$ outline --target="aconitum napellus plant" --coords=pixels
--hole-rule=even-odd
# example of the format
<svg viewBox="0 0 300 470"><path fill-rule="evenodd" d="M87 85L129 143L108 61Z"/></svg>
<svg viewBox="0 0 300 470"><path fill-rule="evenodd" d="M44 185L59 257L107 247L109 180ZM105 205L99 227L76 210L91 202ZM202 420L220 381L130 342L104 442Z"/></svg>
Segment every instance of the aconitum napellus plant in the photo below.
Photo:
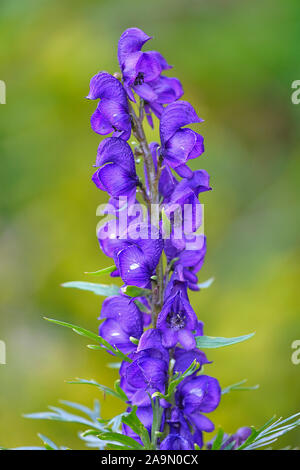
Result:
<svg viewBox="0 0 300 470"><path fill-rule="evenodd" d="M217 377L211 375L211 363L207 349L226 346L249 339L253 334L230 338L204 336L202 320L198 319L189 297L190 291L197 291L200 299L202 289L210 286L212 280L199 284L197 276L205 261L207 242L203 227L202 193L211 190L209 174L203 169L192 170L189 165L190 160L203 161L204 139L200 132L202 119L192 104L182 98L184 93L181 82L177 78L165 74L172 68L159 52L145 49L151 38L139 28L128 28L120 37L118 47L119 72L112 74L101 70L91 80L87 99L95 101L95 109L91 117L92 131L106 138L101 140L97 152L92 180L97 189L108 194L109 200L100 211L105 217L96 228L100 248L110 261L109 266L91 273L96 276L110 273L114 280L120 279L120 288L115 284L107 285L88 282L69 282L63 286L87 290L105 297L100 314L99 335L79 327L56 320L48 320L70 328L93 341L92 349L109 352L110 366L118 369L119 377L112 389L93 380L77 379L75 383L90 384L124 402L124 412L108 421L100 419L98 404L93 410L75 403L63 402L67 406L82 412L89 417L84 419L61 408L51 408L50 412L32 414L28 417L77 422L89 427L80 436L88 446L104 449L144 449L165 450L222 449L228 450L251 449L270 444L280 435L299 424L299 413L286 420L272 420L258 430L243 426L235 434L227 435L220 427L214 438L209 440L204 437L215 430L215 425L212 413L219 407L222 395L234 390L249 390L257 387L245 387L243 381L225 388L221 387ZM148 142L144 126L156 127L159 132L159 141ZM60 448L43 435L46 448Z"/></svg>

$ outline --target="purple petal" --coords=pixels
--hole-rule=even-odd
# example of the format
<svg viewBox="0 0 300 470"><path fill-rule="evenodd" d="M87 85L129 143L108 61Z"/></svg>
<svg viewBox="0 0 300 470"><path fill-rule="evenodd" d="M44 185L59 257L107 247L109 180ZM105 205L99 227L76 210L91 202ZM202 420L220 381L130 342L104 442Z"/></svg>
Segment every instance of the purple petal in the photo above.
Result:
<svg viewBox="0 0 300 470"><path fill-rule="evenodd" d="M128 336L132 336L139 339L143 332L143 317L141 312L131 298L121 295L119 296L113 296L104 300L101 311L100 319L106 318L116 320L120 326Z"/></svg>
<svg viewBox="0 0 300 470"><path fill-rule="evenodd" d="M101 336L113 346L115 346L125 353L131 352L135 349L135 345L130 341L127 333L122 329L121 325L117 321L112 319L104 320L104 323L100 327L99 331L99 335Z"/></svg>
<svg viewBox="0 0 300 470"><path fill-rule="evenodd" d="M194 450L194 447L192 443L178 434L170 434L161 442L160 446L160 450Z"/></svg>
<svg viewBox="0 0 300 470"><path fill-rule="evenodd" d="M185 412L189 414L196 412L210 412L215 410L218 405L220 401L221 394L221 390L220 386L218 382L215 378L204 375L202 375L191 380L184 384L180 392L184 395L184 402Z"/></svg>
<svg viewBox="0 0 300 470"><path fill-rule="evenodd" d="M138 287L144 288L148 287L150 282L150 278L152 274L147 266L144 261L145 258L141 249L136 246L132 245L118 253L117 257L118 259L118 265L121 277L125 284L130 285L134 285Z"/></svg>
<svg viewBox="0 0 300 470"><path fill-rule="evenodd" d="M118 47L118 58L121 68L124 61L128 55L141 50L141 49L146 42L152 38L141 30L137 28L129 28L123 32L119 40Z"/></svg>
<svg viewBox="0 0 300 470"><path fill-rule="evenodd" d="M127 107L127 100L126 93L122 85L118 79L106 72L100 72L92 78L90 84L90 91L87 97L89 99L106 99L114 101L124 106L125 110Z"/></svg>
<svg viewBox="0 0 300 470"><path fill-rule="evenodd" d="M214 429L214 425L212 421L208 418L205 416L198 413L194 413L190 415L189 414L189 418L196 427L198 431L212 432Z"/></svg>
<svg viewBox="0 0 300 470"><path fill-rule="evenodd" d="M188 102L184 101L178 101L167 106L162 114L161 118L160 127L161 140L163 145L182 127L188 124L193 123L198 123L204 121L198 117L194 109Z"/></svg>
<svg viewBox="0 0 300 470"><path fill-rule="evenodd" d="M99 146L97 152L96 167L101 166L106 163L112 162L117 164L129 172L135 175L135 166L134 157L131 149L128 143L121 139L113 137L102 140Z"/></svg>
<svg viewBox="0 0 300 470"><path fill-rule="evenodd" d="M115 197L122 196L126 196L131 197L133 192L135 193L137 182L137 177L132 178L132 176L125 170L117 165L112 163L108 163L97 171L92 178L97 187L100 189L104 188L111 196Z"/></svg>
<svg viewBox="0 0 300 470"><path fill-rule="evenodd" d="M187 350L191 350L195 348L196 346L196 341L194 336L190 330L186 329L182 329L178 331L178 340L181 345Z"/></svg>
<svg viewBox="0 0 300 470"><path fill-rule="evenodd" d="M210 363L207 358L204 352L201 351L197 349L189 350L187 351L180 348L176 348L175 353L175 360L174 371L177 372L181 372L181 373L185 372L195 359L201 366L204 364Z"/></svg>
<svg viewBox="0 0 300 470"><path fill-rule="evenodd" d="M100 113L98 108L97 108L91 117L91 126L93 131L101 135L106 135L112 132L113 132L113 128L110 122Z"/></svg>

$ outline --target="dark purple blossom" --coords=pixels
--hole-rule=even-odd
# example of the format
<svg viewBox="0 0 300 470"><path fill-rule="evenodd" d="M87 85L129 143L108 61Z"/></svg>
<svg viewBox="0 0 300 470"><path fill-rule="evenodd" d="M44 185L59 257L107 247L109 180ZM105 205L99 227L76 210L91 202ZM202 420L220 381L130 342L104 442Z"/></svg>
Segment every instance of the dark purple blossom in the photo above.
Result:
<svg viewBox="0 0 300 470"><path fill-rule="evenodd" d="M118 58L124 81L124 86L131 100L135 101L133 91L144 100L145 111L149 123L153 128L152 111L159 119L166 104L172 103L180 98L183 94L183 89L180 81L176 78L160 75L163 71L172 68L158 51L148 51L144 52L141 50L144 44L152 38L137 28L129 28L120 37L118 48Z"/></svg>
<svg viewBox="0 0 300 470"><path fill-rule="evenodd" d="M114 137L103 140L99 146L95 166L100 167L94 174L92 179L96 186L103 191L107 191L109 195L113 197L126 196L130 201L135 200L136 188L139 183L138 177L136 174L134 158L131 148L125 141L119 138Z"/></svg>
<svg viewBox="0 0 300 470"><path fill-rule="evenodd" d="M90 84L90 91L87 97L88 99L95 100L100 99L96 110L91 117L91 125L94 132L102 135L106 135L113 132L113 136L128 140L131 134L131 122L128 105L126 93L121 83L113 76L106 72L100 72L92 78Z"/></svg>
<svg viewBox="0 0 300 470"><path fill-rule="evenodd" d="M139 95L148 100L152 98L151 89L152 88L147 84L157 79L162 71L162 70L170 68L170 67L160 53L153 51L142 52L141 50L143 46L151 37L146 34L141 30L137 28L129 28L120 36L118 47L118 58L124 81L124 85L130 98L134 101L134 97L131 88L133 88Z"/></svg>
<svg viewBox="0 0 300 470"><path fill-rule="evenodd" d="M134 354L132 363L126 363L120 371L121 377L121 385L128 397L131 404L143 407L152 405L150 397L156 392L164 393L167 379L168 365L163 355L160 351L153 349L145 349Z"/></svg>
<svg viewBox="0 0 300 470"><path fill-rule="evenodd" d="M163 345L168 348L173 348L178 342L187 350L193 349L196 347L196 343L194 335L192 331L196 328L197 320L196 315L189 302L185 283L175 281L171 289L169 294L166 298L162 309L157 320L157 327L162 331L163 339Z"/></svg>
<svg viewBox="0 0 300 470"><path fill-rule="evenodd" d="M126 238L126 246L117 251L114 256L116 265L119 271L121 277L125 284L132 285L143 288L148 288L151 284L151 277L155 274L155 270L160 258L163 247L163 241L158 229L147 224L134 224L129 226Z"/></svg>
<svg viewBox="0 0 300 470"><path fill-rule="evenodd" d="M191 170L187 167L186 162L190 159L196 158L204 152L203 136L188 128L183 128L183 126L193 123L199 123L204 120L198 117L193 107L187 101L178 101L171 104L165 108L161 116L160 127L160 132L162 148L161 152L165 163L177 172L180 176L190 178L193 174Z"/></svg>
<svg viewBox="0 0 300 470"><path fill-rule="evenodd" d="M210 419L206 417L203 413L208 413L214 411L219 404L221 396L221 389L219 383L215 378L204 375L185 379L178 388L175 395L176 404L184 417L193 425L197 433L194 437L196 443L201 446L202 444L202 439L201 435L202 431L211 432L214 430L214 425Z"/></svg>
<svg viewBox="0 0 300 470"><path fill-rule="evenodd" d="M135 350L136 346L130 341L130 336L139 339L143 332L143 315L132 299L124 295L113 296L104 300L101 312L100 319L106 319L101 325L99 329L99 334L112 345L117 347L126 354Z"/></svg>

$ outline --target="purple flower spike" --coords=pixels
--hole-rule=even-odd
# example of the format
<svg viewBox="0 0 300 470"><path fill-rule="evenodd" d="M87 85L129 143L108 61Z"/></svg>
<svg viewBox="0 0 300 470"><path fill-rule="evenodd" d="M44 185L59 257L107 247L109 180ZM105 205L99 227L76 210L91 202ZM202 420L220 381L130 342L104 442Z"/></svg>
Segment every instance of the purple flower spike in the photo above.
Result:
<svg viewBox="0 0 300 470"><path fill-rule="evenodd" d="M173 348L178 342L187 350L194 349L196 346L195 338L192 332L196 327L197 323L197 317L188 300L185 283L181 282L175 282L173 286L170 290L170 294L166 299L157 320L157 327L162 331L163 339L163 345L167 348Z"/></svg>
<svg viewBox="0 0 300 470"><path fill-rule="evenodd" d="M188 128L181 128L184 126L193 123L201 123L203 120L199 118L194 109L187 101L178 101L167 106L164 110L161 116L160 129L160 133L162 145L162 154L166 163L177 172L180 176L190 178L192 174L191 170L186 166L186 162L190 159L195 158L204 152L203 137L194 131Z"/></svg>
<svg viewBox="0 0 300 470"><path fill-rule="evenodd" d="M136 188L139 182L135 168L134 157L130 147L125 141L119 138L113 137L104 140L99 146L97 155L96 166L101 166L92 177L93 181L98 188L109 193L112 197L127 196L130 201L135 200Z"/></svg>
<svg viewBox="0 0 300 470"><path fill-rule="evenodd" d="M123 295L118 296L113 296L104 300L101 312L100 319L105 319L104 323L100 326L99 334L111 344L117 347L126 354L135 350L136 346L130 341L130 336L139 339L143 332L143 317L142 313L135 304L132 299Z"/></svg>
<svg viewBox="0 0 300 470"><path fill-rule="evenodd" d="M99 134L105 135L113 132L113 136L122 138L124 140L128 140L131 134L131 124L126 93L121 83L114 77L106 72L100 72L92 78L90 84L90 91L87 98L93 100L100 99L98 106L91 118L91 124L93 131Z"/></svg>

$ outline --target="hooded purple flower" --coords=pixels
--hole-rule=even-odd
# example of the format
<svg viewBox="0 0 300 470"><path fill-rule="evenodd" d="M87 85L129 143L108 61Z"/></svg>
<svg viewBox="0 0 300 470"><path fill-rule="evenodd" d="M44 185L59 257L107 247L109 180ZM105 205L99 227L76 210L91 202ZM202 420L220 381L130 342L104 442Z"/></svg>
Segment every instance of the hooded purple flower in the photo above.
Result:
<svg viewBox="0 0 300 470"><path fill-rule="evenodd" d="M133 362L129 364L128 362L123 362L120 369L121 383L121 387L125 392L129 399L130 404L142 407L151 406L151 401L150 396L157 391L164 393L166 384L169 358L167 350L163 347L162 342L161 333L156 329L149 329L142 334L136 352L130 355ZM159 401L162 406L168 406L163 399Z"/></svg>
<svg viewBox="0 0 300 470"><path fill-rule="evenodd" d="M188 128L183 128L186 124L203 122L203 120L198 117L193 107L187 101L178 101L171 104L165 108L161 116L160 127L160 132L162 147L162 155L166 164L175 170L180 176L189 178L193 175L192 171L187 167L186 162L190 159L196 158L204 152L203 136Z"/></svg>
<svg viewBox="0 0 300 470"><path fill-rule="evenodd" d="M96 110L91 117L91 125L94 132L102 135L106 135L113 132L113 136L128 140L131 134L131 122L126 94L125 90L120 82L113 76L106 72L100 72L92 78L90 84L90 91L87 98L93 100L100 99Z"/></svg>
<svg viewBox="0 0 300 470"><path fill-rule="evenodd" d="M104 300L102 307L100 318L106 320L100 325L99 334L113 346L117 347L126 354L135 350L136 346L130 341L130 336L139 339L143 332L143 315L131 298L124 295L113 296Z"/></svg>
<svg viewBox="0 0 300 470"><path fill-rule="evenodd" d="M188 300L186 283L175 281L169 290L169 294L166 298L162 309L158 316L157 323L157 327L161 330L163 337L163 345L168 348L173 348L178 342L187 350L193 349L196 347L196 343L194 335L192 332L196 328L197 322L197 317Z"/></svg>
<svg viewBox="0 0 300 470"><path fill-rule="evenodd" d="M132 363L127 363L120 369L121 379L121 386L127 395L131 404L143 407L147 406L151 406L151 397L153 393L158 391L164 394L167 378L168 364L160 351L153 349L145 349L134 354Z"/></svg>
<svg viewBox="0 0 300 470"><path fill-rule="evenodd" d="M152 111L159 119L163 111L163 105L171 103L180 98L183 94L183 90L180 81L176 78L163 76L160 72L172 68L160 53L153 51L141 52L143 46L151 37L147 35L141 30L137 28L129 28L120 37L118 48L118 58L124 81L124 86L131 100L135 101L132 90L136 92L144 101L146 115L149 123L153 128L153 123L151 113Z"/></svg>
<svg viewBox="0 0 300 470"><path fill-rule="evenodd" d="M96 186L103 191L107 191L112 197L125 196L131 201L135 201L136 189L139 182L138 176L136 174L134 158L131 148L125 141L119 138L113 137L102 140L101 145L99 145L95 167L100 167L94 174L92 179Z"/></svg>
<svg viewBox="0 0 300 470"><path fill-rule="evenodd" d="M155 270L160 258L163 247L163 241L158 229L147 224L130 224L127 234L125 238L127 246L114 253L115 263L119 271L121 277L125 284L132 285L143 288L147 288L151 286L151 277L155 274Z"/></svg>
<svg viewBox="0 0 300 470"><path fill-rule="evenodd" d="M135 102L131 87L141 96L146 98L147 100L153 96L151 88L148 83L158 78L162 70L170 68L170 67L162 56L157 51L152 51L142 52L141 49L143 46L151 37L146 34L141 30L137 28L129 28L123 32L119 40L118 49L118 58L124 81L124 85L129 96Z"/></svg>
<svg viewBox="0 0 300 470"><path fill-rule="evenodd" d="M218 381L214 378L204 375L185 379L178 387L175 396L176 404L186 418L194 427L197 433L196 437L198 445L202 446L202 440L201 435L202 431L210 432L214 430L214 424L205 416L201 413L208 413L214 411L219 404L221 396L221 389Z"/></svg>

